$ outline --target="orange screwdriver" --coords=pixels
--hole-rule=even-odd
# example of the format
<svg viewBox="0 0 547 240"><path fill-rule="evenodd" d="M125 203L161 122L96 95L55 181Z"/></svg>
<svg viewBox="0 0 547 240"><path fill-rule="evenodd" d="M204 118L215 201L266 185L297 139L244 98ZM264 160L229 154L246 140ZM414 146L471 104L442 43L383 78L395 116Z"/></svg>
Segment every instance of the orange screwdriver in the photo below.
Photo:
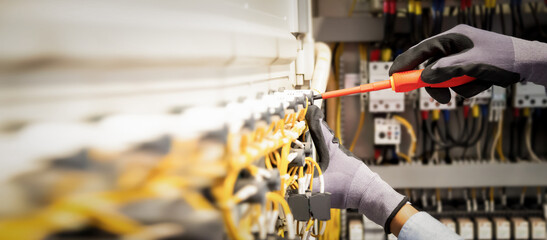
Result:
<svg viewBox="0 0 547 240"><path fill-rule="evenodd" d="M375 91L386 89L391 89L396 92L408 92L422 87L443 88L459 86L472 81L476 79L475 78L467 76L456 77L441 83L433 84L426 83L422 81L421 76L423 69L418 70L414 70L396 73L395 73L387 80L371 83L361 85L356 87L331 91L318 95L314 95L314 100L321 99L326 99L336 97L345 96L353 94Z"/></svg>

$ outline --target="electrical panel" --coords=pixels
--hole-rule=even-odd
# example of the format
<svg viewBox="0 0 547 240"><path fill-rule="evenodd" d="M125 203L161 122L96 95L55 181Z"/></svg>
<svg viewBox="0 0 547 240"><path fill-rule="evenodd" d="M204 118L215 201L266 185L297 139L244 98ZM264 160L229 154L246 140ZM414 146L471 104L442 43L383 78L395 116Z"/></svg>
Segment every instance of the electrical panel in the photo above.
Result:
<svg viewBox="0 0 547 240"><path fill-rule="evenodd" d="M389 89L385 89L379 91L369 92L369 111L374 113L383 112L404 112L404 93L397 93ZM369 83L381 81L389 79L389 69L393 62L369 62Z"/></svg>
<svg viewBox="0 0 547 240"><path fill-rule="evenodd" d="M395 120L391 119L379 118L374 118L374 143L377 145L396 145L400 144L401 140L401 128L400 123Z"/></svg>
<svg viewBox="0 0 547 240"><path fill-rule="evenodd" d="M516 108L522 108L547 107L547 96L546 92L545 87L533 83L527 82L523 82L515 84L515 92L513 100L513 106Z"/></svg>

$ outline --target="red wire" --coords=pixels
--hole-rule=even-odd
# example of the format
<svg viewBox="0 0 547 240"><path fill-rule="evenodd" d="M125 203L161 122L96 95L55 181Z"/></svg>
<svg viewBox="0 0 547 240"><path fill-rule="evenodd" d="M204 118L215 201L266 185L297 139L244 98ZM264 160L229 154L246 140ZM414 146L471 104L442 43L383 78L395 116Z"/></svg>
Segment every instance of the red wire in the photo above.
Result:
<svg viewBox="0 0 547 240"><path fill-rule="evenodd" d="M429 116L429 112L427 111L421 111L421 113L422 119L427 120Z"/></svg>

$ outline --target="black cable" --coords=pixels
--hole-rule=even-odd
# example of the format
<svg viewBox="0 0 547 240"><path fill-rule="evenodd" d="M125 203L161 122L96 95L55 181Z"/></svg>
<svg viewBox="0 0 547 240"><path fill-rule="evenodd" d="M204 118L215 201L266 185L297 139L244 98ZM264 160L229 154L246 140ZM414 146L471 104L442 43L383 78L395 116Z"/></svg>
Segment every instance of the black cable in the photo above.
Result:
<svg viewBox="0 0 547 240"><path fill-rule="evenodd" d="M462 135L457 138L459 139L452 138L451 140L457 145L465 143L473 132L468 130L471 130L471 128L469 128L468 123L469 122L468 118L464 118L463 126L462 130L463 129Z"/></svg>
<svg viewBox="0 0 547 240"><path fill-rule="evenodd" d="M471 16L470 21L471 19L471 24L473 27L477 27L478 23L477 24L476 17L475 6L471 6L470 10Z"/></svg>
<svg viewBox="0 0 547 240"><path fill-rule="evenodd" d="M415 110L414 112L415 124L414 129L421 129L420 127L419 110ZM416 140L417 142L421 139L422 131L416 131ZM415 154L415 156L421 156L423 150L419 149L417 150L421 150L420 154ZM419 146L422 148L423 148L423 146Z"/></svg>
<svg viewBox="0 0 547 240"><path fill-rule="evenodd" d="M538 9L538 2L528 2L534 21L537 28L537 30L542 37L546 37L546 35L542 28L539 20L537 15Z"/></svg>
<svg viewBox="0 0 547 240"><path fill-rule="evenodd" d="M503 4L499 4L498 7L499 5L500 13L500 18L501 30L502 34L506 35L505 22L503 8Z"/></svg>
<svg viewBox="0 0 547 240"><path fill-rule="evenodd" d="M524 149L522 146L525 141L525 134L523 134L525 131L526 119L527 118L523 116L519 116L518 125L518 133L522 133L518 135L517 156L522 159L523 159L523 156L525 156Z"/></svg>
<svg viewBox="0 0 547 240"><path fill-rule="evenodd" d="M416 18L415 16L416 22L416 41L418 42L424 39L424 34L423 17L423 13L422 13L423 9L421 6L421 0L419 1L415 1L415 3L420 2L420 3L415 5L418 6L421 8L419 11L421 14L416 14ZM418 12L418 11L416 7L416 12Z"/></svg>
<svg viewBox="0 0 547 240"><path fill-rule="evenodd" d="M488 121L487 117L483 117L481 124L481 127L479 132L472 138L466 143L460 146L469 147L473 146L483 137L486 130L486 126Z"/></svg>
<svg viewBox="0 0 547 240"><path fill-rule="evenodd" d="M408 11L407 15L409 23L410 35L410 39L412 44L416 43L417 42L416 39L415 30L416 32L415 25L415 13L413 12Z"/></svg>
<svg viewBox="0 0 547 240"><path fill-rule="evenodd" d="M450 155L451 146L447 146L444 148L445 154L445 162L449 164L452 162L451 159L451 153ZM449 121L448 119L445 119L444 124L444 128L446 130L442 133L438 133L441 135L443 135L447 137L449 129ZM440 129L439 127L439 132L441 132ZM443 114L444 116L444 113Z"/></svg>
<svg viewBox="0 0 547 240"><path fill-rule="evenodd" d="M515 3L515 0L511 0L510 3L510 9L512 24L512 35L516 37L517 35L517 23L516 12L515 14L516 8L514 7Z"/></svg>
<svg viewBox="0 0 547 240"><path fill-rule="evenodd" d="M481 21L481 27L482 29L487 30L488 28L488 9L483 5L478 5L479 9L479 18Z"/></svg>
<svg viewBox="0 0 547 240"><path fill-rule="evenodd" d="M466 24L474 26L473 19L473 15L472 17L473 11L470 9L474 6L469 6L471 7L467 7L466 11L467 19Z"/></svg>
<svg viewBox="0 0 547 240"><path fill-rule="evenodd" d="M422 18L423 36L422 40L431 36L430 28L431 16L431 8L425 8L423 9Z"/></svg>
<svg viewBox="0 0 547 240"><path fill-rule="evenodd" d="M428 159L427 155L428 149L428 141L426 131L426 119L422 119L422 145L422 151L421 156L424 164L427 164L427 159Z"/></svg>
<svg viewBox="0 0 547 240"><path fill-rule="evenodd" d="M458 10L457 21L458 24L465 24L465 17L463 8L459 8Z"/></svg>
<svg viewBox="0 0 547 240"><path fill-rule="evenodd" d="M518 16L520 32L522 33L524 29L524 25L521 6L522 4L521 0L517 0L516 3L517 16Z"/></svg>
<svg viewBox="0 0 547 240"><path fill-rule="evenodd" d="M489 143L493 134L494 134L495 124L491 124L491 122L487 122L487 127L485 139L483 146L482 153L483 156L487 156L489 152L490 148L489 147ZM493 145L492 147L494 147Z"/></svg>
<svg viewBox="0 0 547 240"><path fill-rule="evenodd" d="M427 134L433 143L439 145L440 148L444 148L448 146L453 146L450 144L445 143L442 139L438 139L434 134L434 130L436 123L436 121L432 121L431 126L429 124L426 120L424 123L426 131Z"/></svg>
<svg viewBox="0 0 547 240"><path fill-rule="evenodd" d="M515 131L517 131L516 126L516 116L513 115L513 118L511 119L510 126L510 133L509 142L510 140L509 146L510 144L509 151L509 157L511 161L515 160L516 159L515 148Z"/></svg>
<svg viewBox="0 0 547 240"><path fill-rule="evenodd" d="M464 152L463 150L462 154L460 158L462 158L463 159L467 151L467 149L469 146L469 145L464 143L468 142L475 132L476 130L476 122L477 122L476 118L473 118L472 121L472 125L470 134L468 135L462 143L458 144L460 146L464 147Z"/></svg>

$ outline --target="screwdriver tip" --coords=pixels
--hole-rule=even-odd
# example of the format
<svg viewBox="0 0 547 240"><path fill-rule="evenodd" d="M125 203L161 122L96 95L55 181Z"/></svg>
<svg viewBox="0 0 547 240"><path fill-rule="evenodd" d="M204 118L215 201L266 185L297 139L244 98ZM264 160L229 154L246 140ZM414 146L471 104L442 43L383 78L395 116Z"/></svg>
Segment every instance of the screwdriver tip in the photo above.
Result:
<svg viewBox="0 0 547 240"><path fill-rule="evenodd" d="M322 95L320 94L316 95L313 96L313 100L317 100L322 99Z"/></svg>

